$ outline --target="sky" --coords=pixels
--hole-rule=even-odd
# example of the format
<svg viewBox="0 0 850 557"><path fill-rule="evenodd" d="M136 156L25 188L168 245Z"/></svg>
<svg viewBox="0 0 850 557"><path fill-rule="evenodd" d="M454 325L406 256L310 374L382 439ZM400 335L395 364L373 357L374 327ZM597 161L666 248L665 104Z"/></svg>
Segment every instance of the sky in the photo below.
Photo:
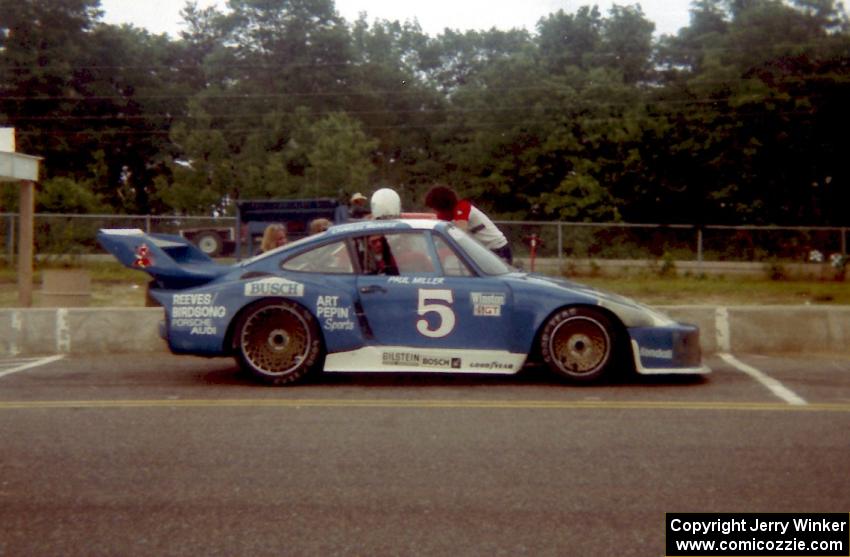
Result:
<svg viewBox="0 0 850 557"><path fill-rule="evenodd" d="M399 0L336 0L335 5L340 15L349 22L355 21L361 12L366 12L368 21L382 19L403 21L417 19L425 33L435 37L447 27L460 30L497 28L505 30L517 27L523 27L533 32L538 19L561 9L568 13L575 13L580 6L597 4L605 17L613 2L609 0L464 0L421 0L414 2ZM184 0L101 0L105 23L114 24L130 23L156 34L167 33L175 37L182 29L180 11L185 4ZM690 0L618 0L617 5L640 4L646 17L656 25L656 34L674 34L689 22ZM223 10L226 0L198 0L199 8L217 4Z"/></svg>

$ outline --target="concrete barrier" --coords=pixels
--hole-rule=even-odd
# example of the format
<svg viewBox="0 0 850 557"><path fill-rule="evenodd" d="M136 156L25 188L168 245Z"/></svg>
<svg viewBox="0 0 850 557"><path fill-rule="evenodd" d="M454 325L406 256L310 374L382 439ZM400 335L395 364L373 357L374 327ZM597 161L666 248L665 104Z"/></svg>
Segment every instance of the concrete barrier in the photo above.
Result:
<svg viewBox="0 0 850 557"><path fill-rule="evenodd" d="M102 354L109 353L167 351L167 346L158 333L158 324L163 318L163 310L159 308L45 308L41 309L0 309L0 356L18 356L48 354Z"/></svg>
<svg viewBox="0 0 850 557"><path fill-rule="evenodd" d="M850 355L850 306L745 306L725 307L703 306L660 306L660 310L676 320L700 326L702 352L765 353L792 352L804 353L830 352ZM17 356L51 354L94 354L168 351L166 344L158 335L158 324L163 318L163 310L159 308L45 308L41 309L0 309L0 356Z"/></svg>

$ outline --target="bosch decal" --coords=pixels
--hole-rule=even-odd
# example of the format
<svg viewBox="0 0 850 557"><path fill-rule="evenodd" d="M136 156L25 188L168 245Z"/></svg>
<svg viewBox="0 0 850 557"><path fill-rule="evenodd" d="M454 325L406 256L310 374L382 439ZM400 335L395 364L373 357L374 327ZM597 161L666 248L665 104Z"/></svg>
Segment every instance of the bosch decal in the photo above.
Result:
<svg viewBox="0 0 850 557"><path fill-rule="evenodd" d="M445 369L462 369L462 359L458 357L436 356L421 354L398 352L384 352L382 355L382 364L389 366L423 367Z"/></svg>

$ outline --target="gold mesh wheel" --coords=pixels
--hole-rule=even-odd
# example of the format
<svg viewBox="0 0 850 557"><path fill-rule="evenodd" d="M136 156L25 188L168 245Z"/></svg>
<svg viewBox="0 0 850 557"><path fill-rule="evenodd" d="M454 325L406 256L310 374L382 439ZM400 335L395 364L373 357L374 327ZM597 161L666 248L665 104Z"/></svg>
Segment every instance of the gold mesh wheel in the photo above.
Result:
<svg viewBox="0 0 850 557"><path fill-rule="evenodd" d="M309 371L317 358L319 343L314 320L308 313L299 307L287 302L265 303L250 310L242 319L238 334L239 355L243 366L256 375L273 383L282 383L294 381Z"/></svg>
<svg viewBox="0 0 850 557"><path fill-rule="evenodd" d="M553 371L568 378L581 381L590 381L598 379L606 372L610 362L613 348L612 334L613 330L607 317L600 313L589 308L570 308L554 315L545 326L541 338L541 348L544 360Z"/></svg>

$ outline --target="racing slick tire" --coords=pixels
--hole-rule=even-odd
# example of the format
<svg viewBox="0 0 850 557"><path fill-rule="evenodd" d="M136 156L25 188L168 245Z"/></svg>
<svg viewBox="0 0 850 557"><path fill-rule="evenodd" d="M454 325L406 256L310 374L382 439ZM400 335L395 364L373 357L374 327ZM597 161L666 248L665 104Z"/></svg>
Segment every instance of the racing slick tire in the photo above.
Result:
<svg viewBox="0 0 850 557"><path fill-rule="evenodd" d="M322 353L322 342L318 326L314 317L301 306L285 300L271 299L250 306L242 312L235 327L233 340L237 359L242 369L263 382L276 385L290 384L301 379L316 367Z"/></svg>
<svg viewBox="0 0 850 557"><path fill-rule="evenodd" d="M194 238L194 242L203 253L210 257L214 257L218 256L222 253L224 243L222 237L216 232L210 231L198 233Z"/></svg>
<svg viewBox="0 0 850 557"><path fill-rule="evenodd" d="M574 382L588 383L598 381L608 374L615 359L614 349L617 344L617 330L609 317L596 309L584 307L571 307L560 310L549 318L542 330L539 347L544 361L550 370L564 378Z"/></svg>

